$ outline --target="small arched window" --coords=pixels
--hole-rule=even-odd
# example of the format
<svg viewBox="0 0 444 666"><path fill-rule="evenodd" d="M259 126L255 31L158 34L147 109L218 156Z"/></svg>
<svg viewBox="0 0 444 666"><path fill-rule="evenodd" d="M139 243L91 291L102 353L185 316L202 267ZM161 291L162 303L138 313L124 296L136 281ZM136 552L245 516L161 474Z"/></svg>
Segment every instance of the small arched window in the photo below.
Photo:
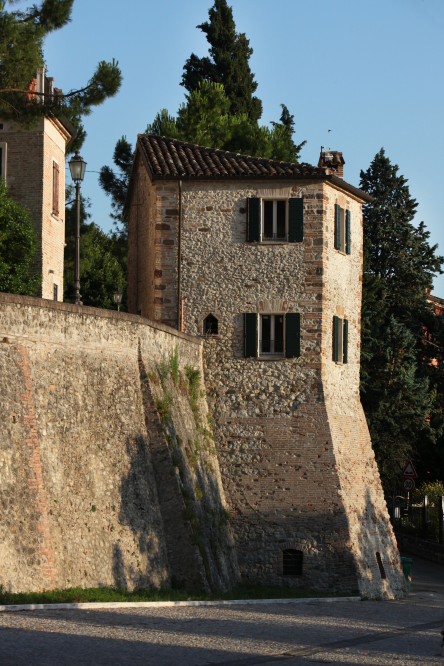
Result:
<svg viewBox="0 0 444 666"><path fill-rule="evenodd" d="M288 549L283 551L283 576L298 576L302 575L303 571L303 552L295 549Z"/></svg>
<svg viewBox="0 0 444 666"><path fill-rule="evenodd" d="M214 315L210 314L204 319L204 324L203 329L204 335L218 335L218 319Z"/></svg>

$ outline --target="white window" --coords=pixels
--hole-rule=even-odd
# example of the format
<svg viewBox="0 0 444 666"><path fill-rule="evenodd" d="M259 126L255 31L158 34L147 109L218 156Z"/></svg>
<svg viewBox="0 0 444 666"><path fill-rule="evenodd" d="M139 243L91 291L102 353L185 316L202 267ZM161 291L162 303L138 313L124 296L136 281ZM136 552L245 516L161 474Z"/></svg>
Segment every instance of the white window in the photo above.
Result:
<svg viewBox="0 0 444 666"><path fill-rule="evenodd" d="M351 254L351 215L349 210L343 208L337 204L335 204L335 216L334 239L334 247L342 253L347 254Z"/></svg>
<svg viewBox="0 0 444 666"><path fill-rule="evenodd" d="M284 343L285 328L284 323L284 314L264 314L260 316L260 339L259 352L260 356L284 356L284 352L285 348Z"/></svg>
<svg viewBox="0 0 444 666"><path fill-rule="evenodd" d="M346 246L346 230L345 215L345 211L341 206L340 211L340 238L339 249L341 252L345 252Z"/></svg>
<svg viewBox="0 0 444 666"><path fill-rule="evenodd" d="M57 162L53 160L53 178L52 185L53 183L52 192L52 212L55 216L59 217L59 166Z"/></svg>
<svg viewBox="0 0 444 666"><path fill-rule="evenodd" d="M0 142L0 177L2 182L6 183L6 177L7 157L7 143L5 142Z"/></svg>
<svg viewBox="0 0 444 666"><path fill-rule="evenodd" d="M287 200L281 199L276 200L264 199L262 202L262 240L287 240L288 215L287 210L288 209Z"/></svg>

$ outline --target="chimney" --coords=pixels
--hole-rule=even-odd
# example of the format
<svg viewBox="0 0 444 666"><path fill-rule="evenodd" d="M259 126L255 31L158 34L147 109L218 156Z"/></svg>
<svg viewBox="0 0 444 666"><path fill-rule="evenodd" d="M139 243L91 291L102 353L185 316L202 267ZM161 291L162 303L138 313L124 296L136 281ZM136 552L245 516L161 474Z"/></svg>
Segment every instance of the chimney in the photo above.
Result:
<svg viewBox="0 0 444 666"><path fill-rule="evenodd" d="M321 147L320 159L319 157L318 167L323 167L329 168L333 174L338 177L343 178L343 166L345 162L342 155L342 152L331 150L322 151Z"/></svg>
<svg viewBox="0 0 444 666"><path fill-rule="evenodd" d="M37 80L36 93L45 93L45 77L46 65L41 67L37 68ZM43 104L44 100L43 95L37 95L37 101Z"/></svg>

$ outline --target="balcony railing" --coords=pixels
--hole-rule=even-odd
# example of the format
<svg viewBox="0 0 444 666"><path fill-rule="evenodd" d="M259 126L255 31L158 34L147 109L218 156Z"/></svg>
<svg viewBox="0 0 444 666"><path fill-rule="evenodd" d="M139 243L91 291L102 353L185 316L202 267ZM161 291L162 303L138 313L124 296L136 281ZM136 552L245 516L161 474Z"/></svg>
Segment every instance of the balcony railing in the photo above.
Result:
<svg viewBox="0 0 444 666"><path fill-rule="evenodd" d="M284 355L284 344L283 340L260 340L260 355Z"/></svg>
<svg viewBox="0 0 444 666"><path fill-rule="evenodd" d="M264 231L262 234L262 240L279 241L288 241L288 235L286 232L270 233Z"/></svg>

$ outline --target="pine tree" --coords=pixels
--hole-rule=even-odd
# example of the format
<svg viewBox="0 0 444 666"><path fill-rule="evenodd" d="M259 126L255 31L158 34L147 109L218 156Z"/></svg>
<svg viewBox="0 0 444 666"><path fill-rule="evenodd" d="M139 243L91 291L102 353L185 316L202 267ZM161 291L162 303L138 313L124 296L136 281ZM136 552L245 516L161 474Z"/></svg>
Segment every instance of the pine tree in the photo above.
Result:
<svg viewBox="0 0 444 666"><path fill-rule="evenodd" d="M132 145L127 141L125 136L118 140L115 147L113 157L114 164L117 168L117 173L107 166L101 168L99 179L99 183L104 191L112 200L111 204L112 210L111 214L117 233L123 240L127 240L127 222L123 214L123 208L125 201L133 160L133 152Z"/></svg>
<svg viewBox="0 0 444 666"><path fill-rule="evenodd" d="M0 181L0 292L35 296L39 289L42 279L41 273L34 270L34 261L38 246L38 238L28 210L20 205L10 198L6 185Z"/></svg>
<svg viewBox="0 0 444 666"><path fill-rule="evenodd" d="M239 115L246 114L253 123L258 121L262 114L262 103L257 97L253 96L258 86L250 69L249 60L253 52L244 33L237 34L232 9L227 4L227 0L215 0L214 5L209 11L209 21L203 23L197 27L205 33L210 46L209 51L210 57L200 58L193 53L186 62L181 84L190 93L196 90L202 81L208 81L222 84L230 103L230 115Z"/></svg>
<svg viewBox="0 0 444 666"><path fill-rule="evenodd" d="M70 152L79 149L86 135L81 121L82 117L91 114L92 107L102 104L107 98L116 95L121 83L121 75L117 62L100 62L91 78L85 87L52 98L45 94L30 93L29 87L36 74L36 69L44 64L43 51L44 39L48 34L65 26L71 19L73 0L44 0L40 6L35 5L24 11L6 11L6 0L1 0L0 5L0 115L4 118L9 118L29 129L43 116L50 114L56 117L63 115L73 122L78 130L78 135L70 145Z"/></svg>
<svg viewBox="0 0 444 666"><path fill-rule="evenodd" d="M90 202L81 197L80 254L80 290L83 304L88 306L107 309L117 309L112 296L118 287L123 293L121 310L125 310L126 296L126 243L121 241L116 235L104 233L94 222L89 222L90 216L88 210ZM73 293L75 250L75 231L76 207L75 203L65 208L65 240L66 244L64 262L64 301L71 302ZM73 189L71 185L67 189L67 198L73 194Z"/></svg>
<svg viewBox="0 0 444 666"><path fill-rule="evenodd" d="M203 80L194 91L189 94L187 103L181 106L176 117L171 116L165 108L156 115L154 122L147 127L147 132L228 151L288 162L297 162L298 152L305 142L296 147L292 138L293 118L285 107L282 116L287 123L272 123L273 127L259 126L256 122L252 122L247 114L232 115L230 111L230 102L225 93L223 85Z"/></svg>
<svg viewBox="0 0 444 666"><path fill-rule="evenodd" d="M361 397L375 447L383 482L387 489L398 478L402 467L410 455L414 455L419 469L423 472L431 450L439 440L443 428L442 410L444 406L443 363L437 348L424 342L425 335L444 343L444 321L436 316L426 299L432 288L434 274L441 274L444 258L436 254L437 247L429 244L429 233L422 222L416 229L412 223L418 204L411 196L406 180L381 149L366 172L361 171L360 187L376 199L364 207L364 241L365 245L362 320ZM438 365L432 365L432 359L438 357Z"/></svg>

